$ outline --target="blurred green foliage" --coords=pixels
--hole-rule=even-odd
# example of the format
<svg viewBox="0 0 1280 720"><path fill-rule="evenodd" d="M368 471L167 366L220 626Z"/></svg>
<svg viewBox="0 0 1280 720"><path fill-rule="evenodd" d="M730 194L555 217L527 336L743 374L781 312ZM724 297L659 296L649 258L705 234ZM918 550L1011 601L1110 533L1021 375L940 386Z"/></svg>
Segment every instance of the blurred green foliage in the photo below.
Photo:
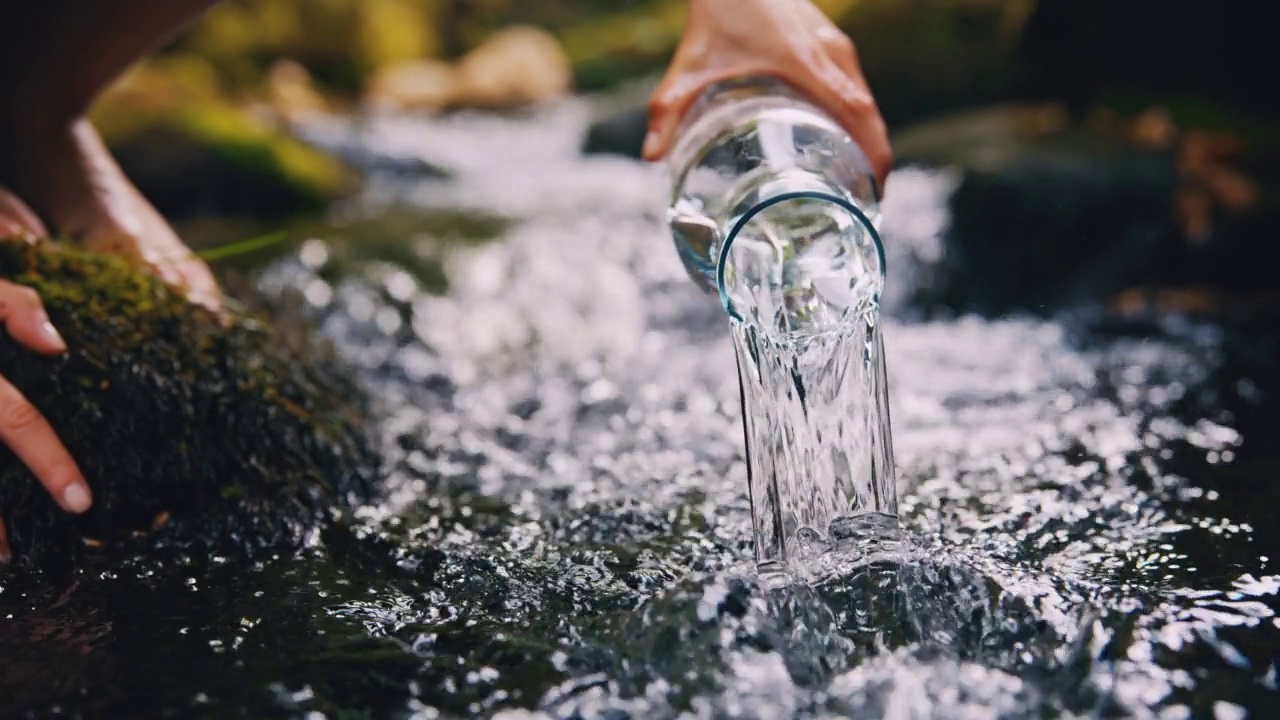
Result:
<svg viewBox="0 0 1280 720"><path fill-rule="evenodd" d="M662 73L683 31L688 0L225 0L102 101L96 115L110 143L134 143L157 126L183 134L232 171L221 175L240 178L238 167L248 168L282 190L274 196L297 199L309 209L325 203L351 184L337 164L291 141L279 125L305 111L347 109L381 96L376 79L417 62L422 71L399 76L401 92L422 97L447 96L449 65L511 25L529 25L549 31L565 54L534 69L525 53L508 53L485 65L484 81L501 89L508 75L527 85L531 76L563 70L566 57L577 91L604 90ZM895 128L960 109L989 106L1030 94L1040 99L1061 99L1064 87L1034 50L1048 40L1073 49L1093 37L1085 29L1055 26L1048 10L1065 8L1071 0L812 0L854 39L865 73L886 121ZM1114 89L1105 80L1127 54L1142 57L1139 37L1096 49L1120 58L1089 79L1069 75L1075 83L1092 89L1081 105L1108 103L1106 92L1132 93L1134 82ZM498 92L503 101L483 103L486 108L518 105L531 93ZM494 93L452 94L462 102L442 101L431 109L475 105L468 102ZM1130 7L1131 23L1146 17ZM178 184L161 180L157 192ZM282 66L303 71L279 73Z"/></svg>
<svg viewBox="0 0 1280 720"><path fill-rule="evenodd" d="M163 213L189 215L197 208L232 214L277 215L317 210L357 186L357 178L335 159L295 139L270 119L249 111L227 91L209 60L186 52L157 58L130 73L98 103L93 112L95 123L133 180Z"/></svg>
<svg viewBox="0 0 1280 720"><path fill-rule="evenodd" d="M194 55L208 60L228 87L243 88L259 83L272 62L286 57L306 66L320 86L331 92L357 92L375 69L413 59L428 58L454 59L479 44L495 30L515 23L541 26L558 35L602 40L566 44L578 48L581 60L613 52L625 55L638 27L642 36L647 17L669 11L662 6L681 8L683 3L636 0L616 2L597 0L391 0L229 0L213 10L165 53ZM666 28L653 51L656 55L669 51L678 29Z"/></svg>
<svg viewBox="0 0 1280 720"><path fill-rule="evenodd" d="M112 147L139 149L125 169L143 186L146 172L156 172L146 192L169 214L187 215L193 207L215 207L219 212L250 213L305 210L324 204L352 185L338 164L291 140L281 125L302 112L349 107L369 99L377 72L418 60L454 61L511 25L532 25L550 32L561 44L578 91L604 90L632 80L660 75L680 38L689 0L226 0L108 93L95 110L95 117ZM866 72L888 122L893 123L963 102L1000 97L1012 83L1019 32L1036 0L814 0L856 40ZM209 187L224 177L227 193L185 191L181 178L202 174ZM500 61L493 73L529 74L527 59L517 54ZM233 193L250 185L244 177L263 178L259 204ZM151 146L167 150L169 156L158 160L139 150ZM166 204L165 193L181 195ZM301 72L278 72L283 65Z"/></svg>
<svg viewBox="0 0 1280 720"><path fill-rule="evenodd" d="M661 73L683 30L687 0L260 0L226 0L165 51L165 55L201 59L229 92L244 93L260 88L271 65L282 58L297 61L307 68L318 86L329 95L357 95L376 69L421 58L455 59L503 27L521 23L544 28L559 38L571 62L579 90L603 89L634 78ZM921 92L934 96L989 94L1010 75L1015 44L1036 0L814 0L816 4L855 39L874 88L894 107L900 98L910 105Z"/></svg>

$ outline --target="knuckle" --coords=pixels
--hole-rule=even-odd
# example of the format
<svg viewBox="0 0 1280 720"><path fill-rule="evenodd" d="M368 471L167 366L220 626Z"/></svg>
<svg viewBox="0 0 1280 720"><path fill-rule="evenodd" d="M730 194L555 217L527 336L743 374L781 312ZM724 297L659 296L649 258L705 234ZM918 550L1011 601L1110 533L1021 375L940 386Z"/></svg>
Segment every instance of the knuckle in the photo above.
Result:
<svg viewBox="0 0 1280 720"><path fill-rule="evenodd" d="M849 112L862 124L870 126L874 125L873 118L876 109L874 103L865 93L854 91L845 94L842 99L844 104Z"/></svg>
<svg viewBox="0 0 1280 720"><path fill-rule="evenodd" d="M14 293L15 300L29 307L41 307L41 301L39 294L34 289L24 286L15 286Z"/></svg>
<svg viewBox="0 0 1280 720"><path fill-rule="evenodd" d="M859 52L856 44L849 37L844 37L840 47L840 52L846 55L850 60L856 64L860 64Z"/></svg>
<svg viewBox="0 0 1280 720"><path fill-rule="evenodd" d="M846 58L856 58L857 53L855 44L849 36L835 28L831 28L826 32L819 33L819 37L824 47L829 53Z"/></svg>
<svg viewBox="0 0 1280 720"><path fill-rule="evenodd" d="M648 111L651 116L669 111L673 105L673 101L667 93L659 92L651 96L648 103Z"/></svg>
<svg viewBox="0 0 1280 720"><path fill-rule="evenodd" d="M141 254L143 232L138 219L132 217L131 222L121 222L114 219L95 229L83 242L85 246L94 251L121 254L127 257L140 258Z"/></svg>

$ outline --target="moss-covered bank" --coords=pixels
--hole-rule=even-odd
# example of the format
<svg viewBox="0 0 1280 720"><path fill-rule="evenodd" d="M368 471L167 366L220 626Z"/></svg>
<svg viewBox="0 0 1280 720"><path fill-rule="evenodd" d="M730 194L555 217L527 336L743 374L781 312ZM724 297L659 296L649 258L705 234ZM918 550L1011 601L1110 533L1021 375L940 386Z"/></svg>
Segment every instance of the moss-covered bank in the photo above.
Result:
<svg viewBox="0 0 1280 720"><path fill-rule="evenodd" d="M81 553L149 534L162 525L164 537L203 543L220 552L240 553L299 542L338 509L372 493L377 460L366 444L366 408L325 349L312 340L286 342L263 321L243 316L226 323L119 259L95 255L50 242L37 247L0 240L0 276L36 288L71 350L59 358L40 357L7 340L0 341L0 371L42 410L80 464L95 493L95 508L80 518L62 513L10 451L0 447L0 509L21 564L65 568Z"/></svg>

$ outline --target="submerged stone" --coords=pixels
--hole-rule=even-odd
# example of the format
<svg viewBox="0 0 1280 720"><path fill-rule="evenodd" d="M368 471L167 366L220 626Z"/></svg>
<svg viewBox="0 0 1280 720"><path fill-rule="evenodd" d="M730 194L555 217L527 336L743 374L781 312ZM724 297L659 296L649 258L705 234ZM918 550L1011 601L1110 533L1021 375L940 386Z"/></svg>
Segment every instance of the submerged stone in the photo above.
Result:
<svg viewBox="0 0 1280 720"><path fill-rule="evenodd" d="M188 301L125 261L51 243L35 246L0 240L0 276L36 289L71 350L61 357L42 357L9 342L0 342L0 371L42 411L78 462L94 492L94 508L79 518L60 511L27 469L5 448L0 448L0 508L19 562L31 566L68 566L82 553L164 529L165 536L235 554L302 542L308 533L341 516L338 510L372 494L377 463L366 439L367 408L326 347L313 340L284 335L259 318L238 315L228 322Z"/></svg>

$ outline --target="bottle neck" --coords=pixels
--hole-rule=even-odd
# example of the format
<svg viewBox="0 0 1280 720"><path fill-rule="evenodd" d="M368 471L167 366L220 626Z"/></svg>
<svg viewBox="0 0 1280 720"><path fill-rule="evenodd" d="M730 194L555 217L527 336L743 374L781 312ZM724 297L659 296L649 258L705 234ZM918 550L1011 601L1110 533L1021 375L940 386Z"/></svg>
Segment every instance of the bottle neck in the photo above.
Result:
<svg viewBox="0 0 1280 720"><path fill-rule="evenodd" d="M785 213L788 207L797 205L818 206L823 212L849 216L854 232L848 237L856 239L854 246L846 249L862 256L865 263L873 267L877 288L883 286L886 267L883 244L878 230L879 212L874 203L858 201L851 193L835 184L828 177L793 166L761 168L764 172L745 176L728 204L721 228L722 241L715 264L715 284L723 307L732 319L741 322L746 318L735 305L728 285L735 241L749 228L772 213Z"/></svg>
<svg viewBox="0 0 1280 720"><path fill-rule="evenodd" d="M778 80L765 77L742 77L720 82L705 90L681 118L673 146L665 161L674 173L690 166L698 153L716 138L735 126L745 117L749 117L759 112L782 108L811 107L803 97Z"/></svg>

